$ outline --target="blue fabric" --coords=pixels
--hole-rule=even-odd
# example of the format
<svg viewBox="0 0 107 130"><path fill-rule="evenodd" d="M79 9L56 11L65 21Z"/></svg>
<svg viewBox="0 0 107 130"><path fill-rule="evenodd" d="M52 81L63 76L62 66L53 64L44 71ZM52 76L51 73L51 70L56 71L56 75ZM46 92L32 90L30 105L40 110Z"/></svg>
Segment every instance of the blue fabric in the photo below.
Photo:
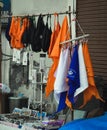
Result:
<svg viewBox="0 0 107 130"><path fill-rule="evenodd" d="M1 1L2 1L4 5L3 6L2 11L9 11L10 13L11 9L11 1L9 0L0 0Z"/></svg>
<svg viewBox="0 0 107 130"><path fill-rule="evenodd" d="M107 113L106 113L103 115L98 117L86 119L81 119L75 120L66 124L59 129L60 130L107 130Z"/></svg>
<svg viewBox="0 0 107 130"><path fill-rule="evenodd" d="M74 100L74 94L77 88L81 87L80 86L79 71L79 66L78 51L78 46L77 44L74 48L74 51L72 56L71 59L70 67L67 75L68 80L68 84L70 87L68 93L68 98L71 102L72 103L76 102Z"/></svg>
<svg viewBox="0 0 107 130"><path fill-rule="evenodd" d="M57 111L58 112L64 109L65 107L66 109L66 105L67 106L65 102L66 98L67 91L63 92L60 94L60 99Z"/></svg>

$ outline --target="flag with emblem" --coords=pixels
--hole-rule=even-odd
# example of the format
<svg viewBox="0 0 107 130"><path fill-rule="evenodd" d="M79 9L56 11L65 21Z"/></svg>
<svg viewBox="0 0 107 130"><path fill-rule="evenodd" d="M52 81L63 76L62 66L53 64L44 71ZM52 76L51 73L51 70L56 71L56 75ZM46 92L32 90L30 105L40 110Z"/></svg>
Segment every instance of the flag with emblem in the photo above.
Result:
<svg viewBox="0 0 107 130"><path fill-rule="evenodd" d="M67 75L69 88L68 93L68 98L71 103L74 103L74 94L76 90L76 89L80 87L80 83L79 72L79 67L78 52L78 45L75 45L74 49L73 47L74 51L73 49L73 54L71 58L71 61L68 73Z"/></svg>

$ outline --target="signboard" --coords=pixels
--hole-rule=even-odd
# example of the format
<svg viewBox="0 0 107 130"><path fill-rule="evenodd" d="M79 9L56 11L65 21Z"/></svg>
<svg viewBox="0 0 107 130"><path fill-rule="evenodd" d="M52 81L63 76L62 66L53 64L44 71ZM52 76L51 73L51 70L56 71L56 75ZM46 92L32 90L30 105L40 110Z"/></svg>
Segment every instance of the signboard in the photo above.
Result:
<svg viewBox="0 0 107 130"><path fill-rule="evenodd" d="M9 19L5 16L8 16L11 12L11 0L0 0L1 3L3 3L3 7L1 7L1 17L2 15L1 21L2 25L3 25L7 24L8 20Z"/></svg>

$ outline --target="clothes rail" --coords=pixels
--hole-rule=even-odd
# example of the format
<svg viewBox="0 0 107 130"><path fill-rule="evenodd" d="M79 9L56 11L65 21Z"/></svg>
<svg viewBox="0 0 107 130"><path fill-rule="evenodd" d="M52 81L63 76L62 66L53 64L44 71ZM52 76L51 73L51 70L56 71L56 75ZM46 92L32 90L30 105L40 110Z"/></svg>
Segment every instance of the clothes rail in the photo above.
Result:
<svg viewBox="0 0 107 130"><path fill-rule="evenodd" d="M60 43L60 44L64 44L69 42L77 40L91 36L89 35L91 34L87 34L80 36L73 39L68 40Z"/></svg>
<svg viewBox="0 0 107 130"><path fill-rule="evenodd" d="M15 16L13 17L23 17L30 16L28 17L32 16L36 16L35 17L40 15L41 14L42 16L53 15L58 14L58 15L71 14L73 12L69 11L64 11L66 12L60 12L56 13L58 12L50 13L44 13L35 14L29 15L31 14L26 15L28 14L24 15L18 15L20 16L13 15L9 15L3 16L2 14L1 18L6 18Z"/></svg>

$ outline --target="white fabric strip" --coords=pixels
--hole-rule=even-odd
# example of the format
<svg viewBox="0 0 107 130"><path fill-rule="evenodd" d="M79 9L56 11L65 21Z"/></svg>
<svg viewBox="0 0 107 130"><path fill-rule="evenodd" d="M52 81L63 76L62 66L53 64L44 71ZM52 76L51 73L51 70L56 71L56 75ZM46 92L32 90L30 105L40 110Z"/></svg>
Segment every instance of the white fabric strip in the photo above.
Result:
<svg viewBox="0 0 107 130"><path fill-rule="evenodd" d="M67 84L66 80L67 74L69 67L71 58L70 57L70 52L68 47L67 49L61 50L61 52L58 66L56 74L56 79L54 85L54 97L57 102L58 103L59 103L60 95L61 91L62 92L68 91L69 87Z"/></svg>
<svg viewBox="0 0 107 130"><path fill-rule="evenodd" d="M80 82L80 86L76 91L74 95L74 97L81 93L82 92L87 88L88 88L88 82L86 69L84 61L84 58L82 48L82 44L80 44L79 47L78 51L79 65L79 72Z"/></svg>

